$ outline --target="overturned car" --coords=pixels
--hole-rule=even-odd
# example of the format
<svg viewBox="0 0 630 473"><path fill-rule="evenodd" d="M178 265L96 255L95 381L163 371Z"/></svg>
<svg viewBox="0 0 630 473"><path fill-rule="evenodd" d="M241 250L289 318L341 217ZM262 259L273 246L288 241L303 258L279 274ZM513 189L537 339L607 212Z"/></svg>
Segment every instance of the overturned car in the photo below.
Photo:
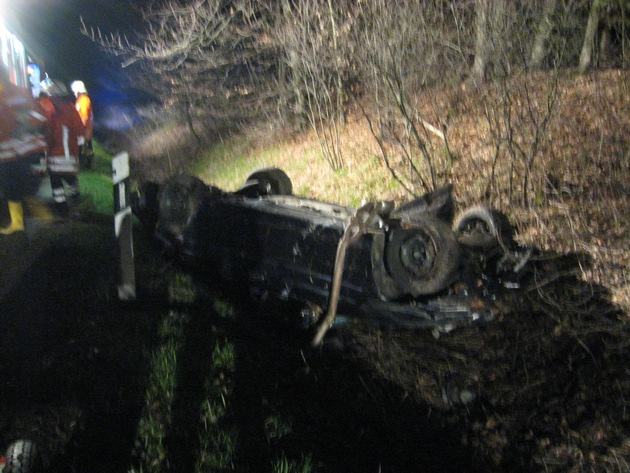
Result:
<svg viewBox="0 0 630 473"><path fill-rule="evenodd" d="M256 298L299 302L304 308L301 314L309 324L320 326L313 343L318 344L338 314L367 318L374 321L412 328L429 327L446 332L460 325L493 319L495 299L501 291L518 286L519 274L527 263L527 256L513 243L513 230L504 215L485 207L470 207L454 219L451 187L446 187L399 206L391 202L368 203L357 209L294 196L290 179L281 169L267 168L253 173L236 192L225 192L189 175L175 175L161 184L144 183L132 200L132 210L166 248L165 254L211 280L242 288Z"/></svg>

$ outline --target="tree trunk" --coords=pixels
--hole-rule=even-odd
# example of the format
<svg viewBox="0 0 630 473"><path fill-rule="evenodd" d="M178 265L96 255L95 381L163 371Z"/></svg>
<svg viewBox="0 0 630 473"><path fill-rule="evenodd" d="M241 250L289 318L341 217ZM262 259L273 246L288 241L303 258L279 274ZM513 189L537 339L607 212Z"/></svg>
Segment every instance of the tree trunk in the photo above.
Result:
<svg viewBox="0 0 630 473"><path fill-rule="evenodd" d="M600 68L605 67L610 67L613 63L613 58L611 52L612 43L610 26L607 25L601 29L599 40L598 53L598 65Z"/></svg>
<svg viewBox="0 0 630 473"><path fill-rule="evenodd" d="M557 0L546 0L541 18L538 26L531 53L530 60L530 67L533 69L540 69L547 55L548 40L554 25L553 15L555 11L557 3Z"/></svg>
<svg viewBox="0 0 630 473"><path fill-rule="evenodd" d="M591 6L587 24L582 48L579 61L579 69L581 73L593 66L593 53L595 50L598 26L601 6L602 6L603 0L593 0Z"/></svg>
<svg viewBox="0 0 630 473"><path fill-rule="evenodd" d="M332 0L328 0L328 5L331 24L332 38L333 44L335 65L334 65L336 77L335 79L336 85L336 98L337 118L340 125L345 125L344 95L343 80L341 68L341 61L337 35L337 28L334 9L332 5Z"/></svg>
<svg viewBox="0 0 630 473"><path fill-rule="evenodd" d="M503 46L505 39L503 36L507 33L504 27L506 18L510 6L507 0L476 0L476 7L475 32L475 57L472 69L472 75L475 80L483 81L486 79L488 68L492 59L495 63L499 63L507 58L499 56L505 53Z"/></svg>
<svg viewBox="0 0 630 473"><path fill-rule="evenodd" d="M488 55L490 37L489 28L489 13L492 3L485 0L477 0L476 5L475 36L475 56L472 71L472 77L480 82L484 81L487 67Z"/></svg>

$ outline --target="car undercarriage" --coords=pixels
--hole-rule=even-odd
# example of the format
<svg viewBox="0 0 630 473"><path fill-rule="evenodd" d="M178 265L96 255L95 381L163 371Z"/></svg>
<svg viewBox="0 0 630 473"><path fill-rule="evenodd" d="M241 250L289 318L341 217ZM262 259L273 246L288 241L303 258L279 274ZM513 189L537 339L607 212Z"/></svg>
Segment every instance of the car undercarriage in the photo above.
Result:
<svg viewBox="0 0 630 473"><path fill-rule="evenodd" d="M257 299L299 302L303 307L299 315L307 325L316 328L313 344L318 345L339 314L399 327L431 328L443 333L466 324L493 320L496 302L503 292L518 288L530 253L515 244L513 229L504 215L483 206L467 208L454 219L452 189L449 185L399 206L390 201L370 202L356 209L294 196L291 181L281 169L266 168L253 173L236 192L225 192L189 175L176 175L162 183L143 183L132 199L132 210L164 247L166 255L212 283L228 285Z"/></svg>

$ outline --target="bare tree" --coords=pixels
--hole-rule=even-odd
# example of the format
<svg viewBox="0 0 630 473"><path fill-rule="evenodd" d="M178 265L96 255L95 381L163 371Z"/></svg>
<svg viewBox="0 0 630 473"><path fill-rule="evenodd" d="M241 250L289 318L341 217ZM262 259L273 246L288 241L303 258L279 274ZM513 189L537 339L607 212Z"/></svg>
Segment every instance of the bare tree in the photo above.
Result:
<svg viewBox="0 0 630 473"><path fill-rule="evenodd" d="M496 175L509 176L509 197L529 202L547 130L558 98L557 79L560 68L580 61L581 68L590 67L597 53L597 25L608 27L612 43L626 49L625 16L630 8L625 0L545 0L511 2L507 0L401 0L393 3L389 0L164 0L145 9L145 31L133 42L118 34L106 35L84 24L83 32L120 60L123 67L136 73L144 89L159 97L165 106L178 111L199 141L203 140L200 124L223 122L232 130L245 122L272 116L310 125L318 137L323 155L334 170L344 167L340 138L350 91L361 109L380 151L379 155L390 173L411 195L432 190L450 180L453 157L448 143L450 110L427 107L433 87L458 84L467 76L486 110L486 140L495 149L487 189L499 191ZM530 66L551 70L542 103L536 102L531 91Z"/></svg>
<svg viewBox="0 0 630 473"><path fill-rule="evenodd" d="M534 69L540 69L542 66L548 52L548 45L554 26L554 16L557 6L557 0L544 0L543 9L539 20L532 47L530 57L530 67Z"/></svg>
<svg viewBox="0 0 630 473"><path fill-rule="evenodd" d="M553 41L553 48L549 50L541 45L541 29L544 29L544 44L551 40L551 30L546 30L549 26L541 26L541 21L550 21L550 15L557 14L553 21L554 27L561 30L566 27L563 21L566 17L561 12L553 11L558 5L547 0L542 11L535 5L523 5L502 12L502 18L496 18L497 24L493 29L494 41L500 46L495 46L492 63L492 72L484 85L476 81L478 95L482 104L487 125L484 129L489 149L493 150L490 170L487 179L486 195L489 199L494 194L507 196L509 202L517 201L526 206L531 204L533 175L540 176L541 154L548 137L547 133L559 100L558 83L564 51L561 41ZM548 57L549 68L546 74L547 82L536 91L535 84L542 84L532 74L528 67L531 63L542 64L543 57ZM537 25L532 30L522 27L521 23ZM503 182L499 182L498 176L503 176Z"/></svg>
<svg viewBox="0 0 630 473"><path fill-rule="evenodd" d="M475 0L475 36L474 59L471 71L472 78L479 82L483 82L486 78L487 69L492 61L504 54L504 43L506 36L506 20L511 18L508 12L514 7L505 0L495 0L491 2L483 0Z"/></svg>
<svg viewBox="0 0 630 473"><path fill-rule="evenodd" d="M486 70L490 52L490 31L489 29L492 6L492 2L487 2L483 0L476 0L475 40L475 54L472 69L472 77L481 82L485 81Z"/></svg>
<svg viewBox="0 0 630 473"><path fill-rule="evenodd" d="M630 62L630 32L628 26L630 23L630 15L629 17L630 9L623 2L623 0L619 0L619 7L620 13L618 19L619 25L618 29L621 39L621 55L622 59L621 64L622 68L627 68Z"/></svg>
<svg viewBox="0 0 630 473"><path fill-rule="evenodd" d="M627 32L628 14L630 11L630 3L624 0L607 0L600 5L599 12L599 19L596 38L595 38L594 57L591 62L599 67L625 67L627 63L627 49L630 42Z"/></svg>
<svg viewBox="0 0 630 473"><path fill-rule="evenodd" d="M627 61L627 47L629 43L627 32L627 16L630 9L630 4L621 0L591 0L579 58L579 70L583 72L593 67L616 64L624 67ZM613 34L616 36L613 45Z"/></svg>
<svg viewBox="0 0 630 473"><path fill-rule="evenodd" d="M600 11L604 5L605 0L593 0L590 9L580 55L579 66L580 71L585 71L593 65L593 61L594 51L596 47L597 33L600 17Z"/></svg>
<svg viewBox="0 0 630 473"><path fill-rule="evenodd" d="M362 4L362 29L357 32L357 43L362 45L358 52L363 73L362 80L370 104L361 108L380 150L380 156L388 170L408 193L415 195L434 189L448 179L452 159L446 137L446 128L439 123L440 119L432 124L428 116L423 117L419 110L419 96L428 93L429 87L441 81L458 81L465 65L463 46L458 35L461 31L457 23L460 19L452 5L430 0L420 2L409 0L397 2L395 9L388 0L370 0ZM448 114L447 110L438 111L435 115Z"/></svg>
<svg viewBox="0 0 630 473"><path fill-rule="evenodd" d="M191 2L171 0L160 4L152 4L144 10L145 31L133 42L118 34L105 35L99 29L83 24L82 33L95 41L107 52L121 58L121 67L133 69L136 80L144 90L160 98L165 106L179 108L195 135L194 123L208 116L218 119L239 121L251 116L264 104L273 100L271 86L277 61L274 47L267 34L269 16L264 4L255 0L198 0Z"/></svg>
<svg viewBox="0 0 630 473"><path fill-rule="evenodd" d="M333 170L337 170L343 167L343 157L341 153L340 132L345 122L345 85L348 81L351 61L349 38L354 16L350 3L314 0L306 0L298 2L283 1L281 14L273 33L283 49L286 66L287 81L292 85L292 93L299 113L304 113L318 138L322 152Z"/></svg>

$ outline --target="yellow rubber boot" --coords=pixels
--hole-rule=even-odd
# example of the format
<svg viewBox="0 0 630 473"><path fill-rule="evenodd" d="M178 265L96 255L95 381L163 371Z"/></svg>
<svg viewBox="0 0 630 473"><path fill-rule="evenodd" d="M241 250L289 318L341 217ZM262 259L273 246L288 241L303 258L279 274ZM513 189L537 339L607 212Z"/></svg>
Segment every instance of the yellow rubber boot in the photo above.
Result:
<svg viewBox="0 0 630 473"><path fill-rule="evenodd" d="M16 232L24 231L23 208L21 202L9 201L8 203L9 211L11 219L11 222L8 227L0 228L0 235L9 235Z"/></svg>
<svg viewBox="0 0 630 473"><path fill-rule="evenodd" d="M27 197L25 200L28 210L29 214L36 218L40 220L49 222L53 220L54 218L52 213L48 206L35 197Z"/></svg>

